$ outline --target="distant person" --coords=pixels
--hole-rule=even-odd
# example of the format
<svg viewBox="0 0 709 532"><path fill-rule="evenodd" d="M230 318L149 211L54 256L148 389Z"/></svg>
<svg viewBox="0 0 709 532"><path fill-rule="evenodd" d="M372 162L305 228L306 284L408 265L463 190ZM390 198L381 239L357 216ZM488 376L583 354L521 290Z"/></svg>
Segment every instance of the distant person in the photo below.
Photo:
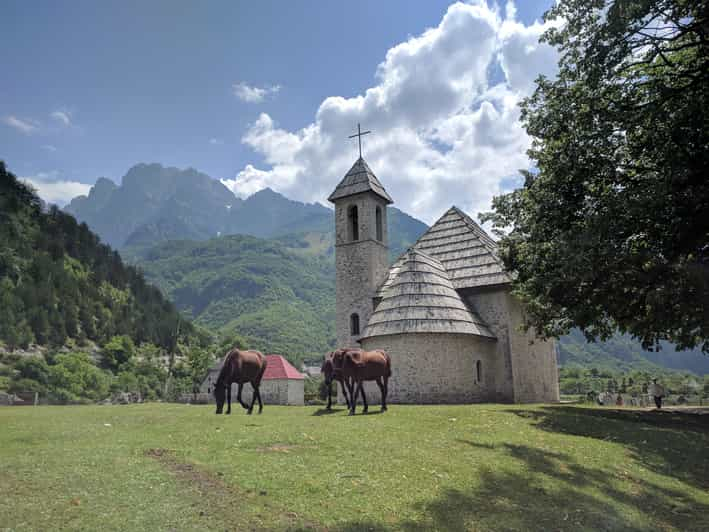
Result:
<svg viewBox="0 0 709 532"><path fill-rule="evenodd" d="M657 378L653 378L652 383L648 388L648 392L650 396L652 396L658 409L661 409L662 405L662 399L665 395L665 391L663 386L657 382Z"/></svg>
<svg viewBox="0 0 709 532"><path fill-rule="evenodd" d="M619 406L623 406L623 398L621 394L619 393L617 396L616 401L616 405Z"/></svg>

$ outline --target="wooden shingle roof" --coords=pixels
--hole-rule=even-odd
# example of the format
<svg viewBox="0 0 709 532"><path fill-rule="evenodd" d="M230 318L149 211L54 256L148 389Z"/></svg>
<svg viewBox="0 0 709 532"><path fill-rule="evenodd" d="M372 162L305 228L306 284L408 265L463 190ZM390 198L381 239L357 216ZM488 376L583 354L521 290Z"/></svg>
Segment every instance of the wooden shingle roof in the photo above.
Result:
<svg viewBox="0 0 709 532"><path fill-rule="evenodd" d="M431 227L422 235L414 246L442 263L456 289L471 288L511 283L512 279L498 256L496 244L479 225L457 207L452 207Z"/></svg>
<svg viewBox="0 0 709 532"><path fill-rule="evenodd" d="M387 203L393 203L393 201L383 186L364 160L361 156L355 163L328 198L329 202L334 202L339 199L353 195L369 191L373 192L386 200Z"/></svg>
<svg viewBox="0 0 709 532"><path fill-rule="evenodd" d="M447 272L441 262L416 248L410 248L391 269L396 271L377 293L381 300L371 316L361 338L404 333L449 333L470 334L491 338L496 338L480 317L465 304L456 291Z"/></svg>

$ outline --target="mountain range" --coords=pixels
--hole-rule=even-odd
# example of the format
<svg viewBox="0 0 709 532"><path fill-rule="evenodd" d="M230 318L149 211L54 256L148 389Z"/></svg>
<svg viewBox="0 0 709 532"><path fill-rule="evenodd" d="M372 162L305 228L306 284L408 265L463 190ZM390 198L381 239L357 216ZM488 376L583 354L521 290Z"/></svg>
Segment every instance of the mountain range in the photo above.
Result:
<svg viewBox="0 0 709 532"><path fill-rule="evenodd" d="M304 203L291 200L267 187L244 200L238 197L221 182L191 168L183 170L158 164L138 164L131 168L123 178L120 186L106 178L99 178L87 196L76 197L63 209L89 226L114 248L143 247L170 240L204 240L222 235L241 234L265 238L308 232L330 232L334 224L333 211L319 203ZM426 229L426 225L393 207L389 215L393 253L400 251Z"/></svg>
<svg viewBox="0 0 709 532"><path fill-rule="evenodd" d="M88 195L75 198L64 209L88 224L105 241L119 248L124 259L139 265L148 280L158 286L180 310L202 324L225 335L237 333L265 351L283 353L294 362L317 357L334 345L334 226L333 211L318 203L309 204L291 200L268 188L245 199L237 198L223 183L193 169L182 170L154 164L138 164L128 171L120 186L105 178L99 179ZM709 374L709 358L697 351L677 352L667 343L660 352L643 351L638 342L618 334L607 342L587 343L581 334L575 331L559 340L559 358L562 365L593 366L621 371L629 369L659 370L663 367ZM426 224L395 208L389 207L390 258L395 259L427 229Z"/></svg>

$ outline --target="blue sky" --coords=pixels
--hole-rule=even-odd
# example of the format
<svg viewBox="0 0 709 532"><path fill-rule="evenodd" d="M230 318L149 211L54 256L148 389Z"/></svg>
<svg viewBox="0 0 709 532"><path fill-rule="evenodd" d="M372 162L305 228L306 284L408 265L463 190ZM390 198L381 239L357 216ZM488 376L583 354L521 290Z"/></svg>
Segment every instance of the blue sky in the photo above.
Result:
<svg viewBox="0 0 709 532"><path fill-rule="evenodd" d="M450 188L463 206L474 210L515 180L513 173L496 176L497 187L483 179L479 184L493 190L480 196L459 183L476 179L445 158L456 144L452 136L467 118L478 126L476 147L485 144L487 137L503 143L509 132L502 131L499 140L494 130L498 121L516 122L516 116L502 103L529 90L525 61L499 60L508 48L519 55L539 53L543 65L549 63L549 52L527 42L537 41L540 17L551 2L520 2L517 7L491 4L450 7L450 2L427 1L303 2L32 2L7 0L1 3L0 63L4 71L0 92L0 156L14 173L38 183L57 183L56 188L38 188L49 199L61 203L102 175L118 181L134 163L153 162L198 169L227 183L241 196L267 185L297 199L320 201L352 163L357 149L341 135L356 128L357 119L376 132L365 140L365 156L388 188L401 193L401 207L429 221L450 198L444 191ZM448 60L467 47L471 54L446 68ZM427 102L448 99L451 105L429 111ZM465 98L448 90L466 84ZM422 188L418 199L410 191L412 180ZM481 82L472 70L485 68L486 79ZM419 161L409 169L398 158ZM416 99L397 99L411 90ZM489 91L500 84L508 93ZM469 30L456 32L461 24L470 24ZM470 75L459 75L474 63ZM441 67L428 72L431 61ZM367 142L371 140L371 158L367 154ZM439 76L451 79L437 85ZM509 159L505 149L498 156Z"/></svg>

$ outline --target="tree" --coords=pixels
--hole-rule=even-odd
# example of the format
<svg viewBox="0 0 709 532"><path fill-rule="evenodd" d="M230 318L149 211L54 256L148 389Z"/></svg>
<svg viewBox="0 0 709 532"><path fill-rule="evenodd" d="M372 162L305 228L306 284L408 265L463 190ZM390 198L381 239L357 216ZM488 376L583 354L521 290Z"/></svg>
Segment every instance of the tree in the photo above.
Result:
<svg viewBox="0 0 709 532"><path fill-rule="evenodd" d="M197 392L202 382L205 378L210 368L214 362L214 357L208 349L193 347L187 352L187 363L190 371L190 375L192 383L192 388L193 394Z"/></svg>
<svg viewBox="0 0 709 532"><path fill-rule="evenodd" d="M128 363L132 358L135 352L135 347L131 338L123 335L124 336L115 336L103 346L102 352L104 365L109 369L116 372L124 365Z"/></svg>
<svg viewBox="0 0 709 532"><path fill-rule="evenodd" d="M706 173L709 163L709 3L699 0L613 0L565 0L551 9L544 17L566 22L547 31L541 38L561 51L557 79L538 78L536 92L522 103L522 120L533 141L529 152L536 170L523 173L526 182L520 190L494 198L493 211L480 218L492 221L497 231L509 230L499 243L505 266L515 272L514 291L527 305L527 324L546 337L565 334L573 327L579 327L588 339L607 339L617 329L641 340L644 348L658 347L660 339L672 341L681 349L698 346L709 353L709 182Z"/></svg>
<svg viewBox="0 0 709 532"><path fill-rule="evenodd" d="M47 385L49 381L50 369L43 357L21 357L14 366L16 371L18 372L17 379L29 379L37 382L43 385Z"/></svg>

